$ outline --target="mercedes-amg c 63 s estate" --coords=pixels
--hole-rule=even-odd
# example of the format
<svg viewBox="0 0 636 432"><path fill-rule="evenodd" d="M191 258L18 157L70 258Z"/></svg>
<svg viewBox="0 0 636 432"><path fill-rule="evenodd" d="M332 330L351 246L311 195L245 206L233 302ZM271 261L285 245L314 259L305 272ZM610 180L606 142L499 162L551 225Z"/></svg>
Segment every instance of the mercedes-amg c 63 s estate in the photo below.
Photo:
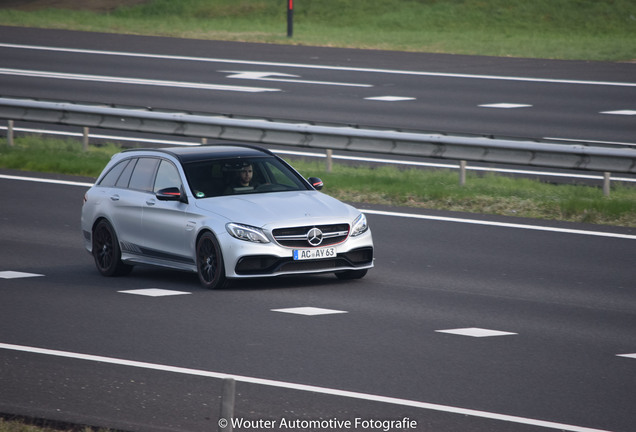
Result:
<svg viewBox="0 0 636 432"><path fill-rule="evenodd" d="M208 146L128 150L114 156L85 196L82 210L81 223L85 247L93 256L98 271L105 276L125 275L135 265L154 265L197 273L202 285L211 289L225 286L230 279L330 272L343 279L361 278L373 267L374 249L371 233L364 213L320 192L323 183L317 178L305 179L283 160L267 150L249 145Z"/></svg>

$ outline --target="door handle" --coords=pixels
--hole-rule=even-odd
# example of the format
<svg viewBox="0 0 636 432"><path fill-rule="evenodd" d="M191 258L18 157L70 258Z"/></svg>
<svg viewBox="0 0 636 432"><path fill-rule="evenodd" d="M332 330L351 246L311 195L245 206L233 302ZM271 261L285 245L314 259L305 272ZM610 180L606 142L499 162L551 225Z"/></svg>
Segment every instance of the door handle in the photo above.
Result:
<svg viewBox="0 0 636 432"><path fill-rule="evenodd" d="M146 203L148 206L154 206L156 203L156 201L152 199L149 200L147 200Z"/></svg>
<svg viewBox="0 0 636 432"><path fill-rule="evenodd" d="M117 195L113 195L109 198L113 201L118 201L120 198L120 196L116 194Z"/></svg>

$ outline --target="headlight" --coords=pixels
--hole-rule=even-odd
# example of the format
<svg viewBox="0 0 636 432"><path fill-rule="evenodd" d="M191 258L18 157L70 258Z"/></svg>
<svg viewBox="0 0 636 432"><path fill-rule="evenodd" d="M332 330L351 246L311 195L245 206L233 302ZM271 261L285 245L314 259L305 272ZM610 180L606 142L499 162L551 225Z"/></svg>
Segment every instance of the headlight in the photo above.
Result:
<svg viewBox="0 0 636 432"><path fill-rule="evenodd" d="M362 234L368 230L368 226L367 222L366 217L365 215L361 213L354 221L352 225L351 236L352 237L358 236L358 235Z"/></svg>
<svg viewBox="0 0 636 432"><path fill-rule="evenodd" d="M246 241L261 243L269 243L269 239L265 235L262 230L256 227L234 223L229 223L225 225L229 234L238 239Z"/></svg>

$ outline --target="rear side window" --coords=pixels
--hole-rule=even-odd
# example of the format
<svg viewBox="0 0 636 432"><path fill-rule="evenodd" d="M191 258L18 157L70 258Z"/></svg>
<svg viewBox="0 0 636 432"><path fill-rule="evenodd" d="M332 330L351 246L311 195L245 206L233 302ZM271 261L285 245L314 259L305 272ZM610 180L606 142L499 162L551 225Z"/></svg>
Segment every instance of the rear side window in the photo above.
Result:
<svg viewBox="0 0 636 432"><path fill-rule="evenodd" d="M129 188L132 189L151 192L153 188L155 173L160 159L155 158L139 158L139 159L135 167L129 182Z"/></svg>
<svg viewBox="0 0 636 432"><path fill-rule="evenodd" d="M131 176L136 164L137 160L136 158L131 160L131 161L126 167L120 176L116 183L116 187L121 188L128 188Z"/></svg>
<svg viewBox="0 0 636 432"><path fill-rule="evenodd" d="M130 162L130 159L118 163L105 175L99 183L100 186L109 187L114 187L121 174Z"/></svg>

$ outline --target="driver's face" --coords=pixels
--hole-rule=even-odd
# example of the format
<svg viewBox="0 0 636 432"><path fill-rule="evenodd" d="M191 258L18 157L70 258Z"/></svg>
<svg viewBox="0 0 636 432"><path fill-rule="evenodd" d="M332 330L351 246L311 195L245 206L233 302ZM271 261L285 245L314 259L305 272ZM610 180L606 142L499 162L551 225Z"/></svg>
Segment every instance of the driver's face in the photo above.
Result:
<svg viewBox="0 0 636 432"><path fill-rule="evenodd" d="M241 169L240 174L240 180L242 185L244 186L248 186L252 178L253 174L253 170L252 166L248 166Z"/></svg>

